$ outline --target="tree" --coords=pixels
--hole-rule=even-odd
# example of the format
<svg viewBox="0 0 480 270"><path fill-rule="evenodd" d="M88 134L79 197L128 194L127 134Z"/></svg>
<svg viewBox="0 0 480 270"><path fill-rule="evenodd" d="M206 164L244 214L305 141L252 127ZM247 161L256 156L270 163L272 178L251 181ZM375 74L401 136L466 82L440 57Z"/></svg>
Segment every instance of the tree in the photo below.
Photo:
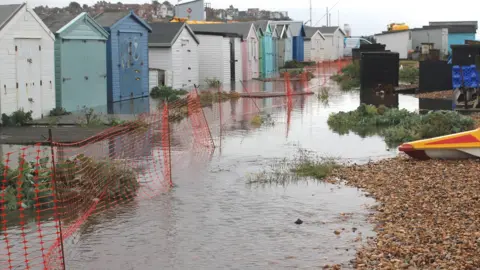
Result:
<svg viewBox="0 0 480 270"><path fill-rule="evenodd" d="M84 5L82 6L83 10L88 10L89 8L90 7L86 4L82 4Z"/></svg>
<svg viewBox="0 0 480 270"><path fill-rule="evenodd" d="M160 5L160 3L158 1L154 0L152 1L152 5L156 7Z"/></svg>
<svg viewBox="0 0 480 270"><path fill-rule="evenodd" d="M173 6L169 1L164 1L163 4L167 6L171 6L169 7Z"/></svg>
<svg viewBox="0 0 480 270"><path fill-rule="evenodd" d="M70 5L69 3L68 9L72 11L79 10L81 9L81 7L79 3L77 2L70 2Z"/></svg>

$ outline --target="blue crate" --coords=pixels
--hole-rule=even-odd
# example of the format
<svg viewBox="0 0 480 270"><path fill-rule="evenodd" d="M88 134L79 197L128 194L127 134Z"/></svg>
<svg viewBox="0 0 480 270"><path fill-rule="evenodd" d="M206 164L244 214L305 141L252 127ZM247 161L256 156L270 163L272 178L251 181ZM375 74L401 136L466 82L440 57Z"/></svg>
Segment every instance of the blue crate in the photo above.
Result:
<svg viewBox="0 0 480 270"><path fill-rule="evenodd" d="M452 82L453 88L454 89L461 88L462 86L462 82L461 78L453 78Z"/></svg>
<svg viewBox="0 0 480 270"><path fill-rule="evenodd" d="M461 75L461 71L460 66L456 65L452 67L452 76L459 76Z"/></svg>

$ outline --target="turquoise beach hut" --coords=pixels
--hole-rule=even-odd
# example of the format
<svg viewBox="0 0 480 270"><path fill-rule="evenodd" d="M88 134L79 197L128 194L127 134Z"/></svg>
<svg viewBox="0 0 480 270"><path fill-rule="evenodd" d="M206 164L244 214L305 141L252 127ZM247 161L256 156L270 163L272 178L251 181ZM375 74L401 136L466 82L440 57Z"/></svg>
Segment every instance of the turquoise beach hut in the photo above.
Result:
<svg viewBox="0 0 480 270"><path fill-rule="evenodd" d="M271 78L274 73L273 60L274 53L273 52L273 47L272 30L270 25L268 21L264 20L265 21L258 21L254 22L256 28L260 30L261 35L260 36L259 48L260 64L260 78Z"/></svg>
<svg viewBox="0 0 480 270"><path fill-rule="evenodd" d="M56 36L54 48L55 71L56 107L63 108L68 111L78 111L84 106L89 107L101 112L106 111L107 99L106 43L109 34L85 12L77 16L67 13L53 14L42 20Z"/></svg>

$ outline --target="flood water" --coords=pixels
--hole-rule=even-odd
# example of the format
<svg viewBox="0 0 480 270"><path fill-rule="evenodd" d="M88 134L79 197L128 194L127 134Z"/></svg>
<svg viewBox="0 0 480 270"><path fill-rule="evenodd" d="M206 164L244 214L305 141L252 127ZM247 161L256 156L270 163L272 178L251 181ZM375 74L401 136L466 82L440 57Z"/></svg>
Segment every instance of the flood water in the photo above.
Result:
<svg viewBox="0 0 480 270"><path fill-rule="evenodd" d="M315 95L294 97L291 113L284 105L284 98L259 99L255 103L249 99L241 99L234 103L225 102L221 108L213 107L205 112L210 122L216 148L211 154L197 158L188 155L189 149L182 149L181 143L174 151L179 154L173 160L172 171L175 188L150 199L139 199L111 209L89 218L80 231L66 246L66 259L67 269L267 269L320 268L327 264L342 264L342 268L352 268L350 261L355 257L355 247L361 245L360 237L365 241L368 236L373 236L372 225L367 220L370 211L367 207L375 204L373 199L366 197L359 189L307 180L284 185L259 185L247 183L248 177L282 158L292 158L301 149L306 149L322 156L337 157L350 162L365 162L369 160L390 157L396 154L395 150L389 150L381 138L376 136L364 138L351 134L341 136L330 131L326 121L330 113L355 109L360 103L359 92L342 92L332 85L327 104L319 100ZM251 119L257 106L264 108L270 113L275 125L253 128L247 124ZM399 107L414 110L418 109L418 99L408 96L399 96ZM221 125L213 121L220 113L223 118ZM298 217L305 222L301 226L294 223ZM173 135L181 138L181 131Z"/></svg>

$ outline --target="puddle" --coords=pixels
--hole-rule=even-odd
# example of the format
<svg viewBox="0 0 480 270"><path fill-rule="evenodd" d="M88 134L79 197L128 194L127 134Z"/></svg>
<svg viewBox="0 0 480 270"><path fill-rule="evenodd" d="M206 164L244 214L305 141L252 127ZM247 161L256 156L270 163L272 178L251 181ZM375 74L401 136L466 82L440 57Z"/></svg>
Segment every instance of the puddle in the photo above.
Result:
<svg viewBox="0 0 480 270"><path fill-rule="evenodd" d="M322 102L315 96L298 96L293 98L291 108L286 108L284 98L272 98L260 100L242 99L205 109L205 115L211 125L211 131L216 147L214 154L185 155L182 151L188 149L191 135L180 127L173 134L176 143L172 167L176 187L171 191L147 200L138 200L91 217L67 249L67 269L265 269L320 268L327 264L342 264L342 268L351 268L350 262L355 256L355 248L372 233L373 224L368 223L369 207L376 203L357 189L314 181L299 181L286 185L247 185L247 175L258 172L276 159L293 157L301 147L322 156L336 157L343 160L360 163L396 155L395 151L389 151L379 135L364 138L351 134L341 136L331 131L327 124L327 118L333 112L354 110L360 103L359 92L342 92L334 87L329 93L328 102ZM256 106L266 109L275 123L271 126L252 127L249 123L256 114ZM413 110L418 109L418 101L415 97L398 95L398 107ZM136 156L149 155L157 147L154 143L149 149L144 149ZM97 152L110 145L96 145ZM299 217L304 223L300 225L294 223ZM267 85L274 91L273 82ZM217 121L222 114L222 122Z"/></svg>

